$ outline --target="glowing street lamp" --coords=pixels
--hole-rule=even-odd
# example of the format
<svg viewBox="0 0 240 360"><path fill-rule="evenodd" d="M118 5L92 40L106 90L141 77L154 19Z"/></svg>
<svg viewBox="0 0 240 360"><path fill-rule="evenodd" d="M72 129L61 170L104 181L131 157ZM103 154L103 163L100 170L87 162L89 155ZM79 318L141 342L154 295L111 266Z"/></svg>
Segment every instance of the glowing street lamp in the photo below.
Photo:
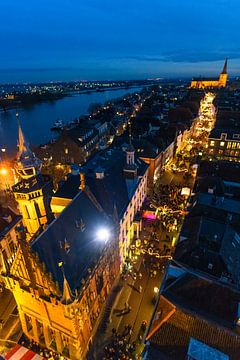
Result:
<svg viewBox="0 0 240 360"><path fill-rule="evenodd" d="M154 294L158 294L159 290L159 288L158 287L154 287L153 292L154 290Z"/></svg>
<svg viewBox="0 0 240 360"><path fill-rule="evenodd" d="M1 168L0 170L0 174L5 176L6 174L7 176L7 169L5 168Z"/></svg>
<svg viewBox="0 0 240 360"><path fill-rule="evenodd" d="M98 229L96 233L97 240L101 242L105 242L105 243L109 241L110 235L109 229L105 227Z"/></svg>

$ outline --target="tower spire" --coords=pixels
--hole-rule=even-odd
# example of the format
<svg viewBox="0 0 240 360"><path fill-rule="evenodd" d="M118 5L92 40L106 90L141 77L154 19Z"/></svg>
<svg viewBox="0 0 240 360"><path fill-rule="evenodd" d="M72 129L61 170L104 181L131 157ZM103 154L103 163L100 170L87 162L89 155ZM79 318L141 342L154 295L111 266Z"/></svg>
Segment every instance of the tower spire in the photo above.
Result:
<svg viewBox="0 0 240 360"><path fill-rule="evenodd" d="M223 69L221 74L227 74L227 64L228 60L226 57Z"/></svg>
<svg viewBox="0 0 240 360"><path fill-rule="evenodd" d="M126 150L127 159L125 160L127 160L127 164L130 165L134 165L134 156L135 150L132 144L132 138L131 127L131 123L130 121L128 122L129 128L129 144Z"/></svg>
<svg viewBox="0 0 240 360"><path fill-rule="evenodd" d="M32 177L39 173L41 168L41 161L37 158L36 158L34 153L31 150L24 137L24 136L20 123L18 115L16 112L16 116L18 124L18 147L17 160L15 165L15 169L16 171L22 178L27 179Z"/></svg>
<svg viewBox="0 0 240 360"><path fill-rule="evenodd" d="M22 130L19 119L19 115L20 114L16 113L16 117L18 124L18 156L25 151L28 151L28 149Z"/></svg>
<svg viewBox="0 0 240 360"><path fill-rule="evenodd" d="M68 304L72 303L74 299L74 297L72 293L71 289L67 280L65 274L62 264L62 262L61 261L60 265L63 275L63 294L61 300L62 303L67 305Z"/></svg>

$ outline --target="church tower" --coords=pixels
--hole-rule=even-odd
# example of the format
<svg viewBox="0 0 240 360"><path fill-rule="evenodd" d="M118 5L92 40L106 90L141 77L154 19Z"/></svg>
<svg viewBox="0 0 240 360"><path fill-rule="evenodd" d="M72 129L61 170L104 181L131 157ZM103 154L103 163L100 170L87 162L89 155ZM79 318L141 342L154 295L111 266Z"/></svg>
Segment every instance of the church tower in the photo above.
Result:
<svg viewBox="0 0 240 360"><path fill-rule="evenodd" d="M137 174L137 166L135 163L135 150L132 144L131 125L130 123L129 125L129 144L126 150L126 163L123 170L124 170L124 174L126 178L132 178L130 179L136 178Z"/></svg>
<svg viewBox="0 0 240 360"><path fill-rule="evenodd" d="M27 231L27 237L29 241L45 224L50 222L53 218L50 207L50 203L53 187L50 176L41 174L41 162L30 149L24 137L20 124L18 122L18 134L19 138L18 143L18 150L17 157L14 168L17 176L20 180L17 184L13 186L13 192L23 218L23 221Z"/></svg>
<svg viewBox="0 0 240 360"><path fill-rule="evenodd" d="M223 69L219 77L219 87L226 87L228 75L227 72L227 60L226 58Z"/></svg>

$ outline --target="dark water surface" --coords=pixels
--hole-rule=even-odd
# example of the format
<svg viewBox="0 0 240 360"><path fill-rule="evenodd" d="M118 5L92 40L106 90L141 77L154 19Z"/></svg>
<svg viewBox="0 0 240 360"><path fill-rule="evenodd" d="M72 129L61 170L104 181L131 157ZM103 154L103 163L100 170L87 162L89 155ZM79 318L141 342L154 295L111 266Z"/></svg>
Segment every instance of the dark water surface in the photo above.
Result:
<svg viewBox="0 0 240 360"><path fill-rule="evenodd" d="M9 110L6 112L0 111L0 148L6 148L6 154L13 156L16 150L17 138L17 132L16 111L18 111L22 127L27 140L34 146L48 142L52 138L54 137L54 133L49 130L57 119L62 119L65 123L71 121L84 114L88 114L89 105L93 103L101 103L103 104L109 100L119 98L127 94L137 92L141 90L140 88L113 90L101 92L97 92L86 94L78 94L51 102L46 102L40 103L27 107L21 108L17 110Z"/></svg>

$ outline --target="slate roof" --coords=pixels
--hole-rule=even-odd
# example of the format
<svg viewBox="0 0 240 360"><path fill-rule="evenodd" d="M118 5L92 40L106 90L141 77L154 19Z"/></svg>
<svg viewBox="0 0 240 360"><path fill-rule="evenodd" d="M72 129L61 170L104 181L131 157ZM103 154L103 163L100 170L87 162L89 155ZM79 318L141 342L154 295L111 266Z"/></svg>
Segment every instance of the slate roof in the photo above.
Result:
<svg viewBox="0 0 240 360"><path fill-rule="evenodd" d="M96 232L100 227L107 226L114 233L113 223L111 219L107 217L104 213L97 209L86 193L81 191L53 222L49 225L45 231L30 244L33 250L37 252L41 261L45 263L47 271L52 273L54 280L59 282L61 289L63 285L63 278L62 271L58 265L59 262L63 262L63 266L66 277L70 286L71 290L80 287L82 278L86 276L89 268L94 266L103 253L104 245L96 240Z"/></svg>
<svg viewBox="0 0 240 360"><path fill-rule="evenodd" d="M69 175L67 179L67 180L64 181L59 188L55 193L53 197L60 198L72 199L79 193L80 179L80 175L78 174L76 175Z"/></svg>
<svg viewBox="0 0 240 360"><path fill-rule="evenodd" d="M135 163L137 166L137 177L134 179L126 179L123 172L126 162L126 153L118 149L111 150L105 151L96 156L83 167L86 177L86 182L94 195L107 213L115 206L120 219L122 216L133 196L139 183L139 178L145 174L148 168L146 163L135 156ZM95 169L100 166L104 171L104 177L101 179L97 179L95 175Z"/></svg>
<svg viewBox="0 0 240 360"><path fill-rule="evenodd" d="M185 360L187 354L190 338L192 337L230 356L230 360L239 360L240 348L240 337L235 333L220 327L217 327L209 322L200 318L196 315L177 309L167 322L164 322L162 325L151 338L150 341L154 347L158 349L159 353L167 357L162 359L173 360Z"/></svg>
<svg viewBox="0 0 240 360"><path fill-rule="evenodd" d="M158 151L158 147L146 139L143 138L139 139L133 137L131 141L135 149L135 154L140 157L144 157L155 158L157 157L159 153ZM129 138L127 137L129 136L124 133L122 136L118 137L115 138L112 146L114 147L115 146L119 147L123 145L124 143L128 144ZM140 151L137 150L139 149Z"/></svg>
<svg viewBox="0 0 240 360"><path fill-rule="evenodd" d="M238 303L240 303L240 292L230 287L214 282L209 279L200 277L190 273L187 273L171 284L170 286L163 290L162 294L170 301L184 309L187 309L192 312L200 315L206 319L213 321L217 324L230 328L234 326L237 318L238 310Z"/></svg>
<svg viewBox="0 0 240 360"><path fill-rule="evenodd" d="M8 207L4 207L0 205L0 241L22 218L22 216L15 213L12 209Z"/></svg>
<svg viewBox="0 0 240 360"><path fill-rule="evenodd" d="M83 146L88 143L89 143L90 140L98 135L98 131L95 129L89 126L90 127L85 127L77 126L73 128L64 132L64 135L71 138L77 145L82 147ZM94 132L82 140L84 141L79 141L79 138L81 138L86 135L86 134L91 131Z"/></svg>
<svg viewBox="0 0 240 360"><path fill-rule="evenodd" d="M185 360L187 355L190 341L193 338L229 356L231 360L239 360L240 348L240 334L238 328L233 326L237 316L238 306L240 299L240 293L230 288L195 275L188 273L181 276L164 288L155 309L154 317L147 335L147 340L150 344L146 359L148 360L153 359L154 354L157 355L156 359L173 360Z"/></svg>
<svg viewBox="0 0 240 360"><path fill-rule="evenodd" d="M212 176L215 180L218 176L222 181L232 181L238 183L240 183L240 165L237 163L226 161L208 162L210 161L202 161L198 169L198 177L203 178L203 182L207 183ZM200 191L203 188L199 188ZM198 183L199 179L197 179ZM210 178L205 178L208 177Z"/></svg>

